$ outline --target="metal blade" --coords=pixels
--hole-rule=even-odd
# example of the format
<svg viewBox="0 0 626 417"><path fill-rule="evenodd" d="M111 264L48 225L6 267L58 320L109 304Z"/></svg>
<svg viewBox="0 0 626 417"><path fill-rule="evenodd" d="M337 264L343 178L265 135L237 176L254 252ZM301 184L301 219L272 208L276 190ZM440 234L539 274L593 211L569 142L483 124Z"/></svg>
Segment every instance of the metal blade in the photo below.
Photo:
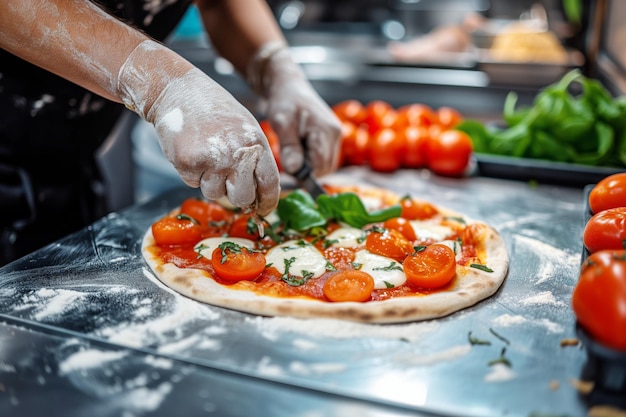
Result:
<svg viewBox="0 0 626 417"><path fill-rule="evenodd" d="M317 181L315 177L313 176L311 168L306 159L302 166L297 172L293 174L297 181L299 185L303 188L316 200L319 195L326 194L325 190L322 187Z"/></svg>

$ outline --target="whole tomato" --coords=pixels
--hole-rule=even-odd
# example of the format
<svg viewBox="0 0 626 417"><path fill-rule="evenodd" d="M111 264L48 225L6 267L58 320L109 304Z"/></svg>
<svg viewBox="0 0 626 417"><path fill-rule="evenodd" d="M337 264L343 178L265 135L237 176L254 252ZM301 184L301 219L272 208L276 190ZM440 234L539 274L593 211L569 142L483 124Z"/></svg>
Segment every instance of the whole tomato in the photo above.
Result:
<svg viewBox="0 0 626 417"><path fill-rule="evenodd" d="M273 129L270 124L268 120L264 120L260 122L260 126L262 130L267 138L273 155L276 162L279 170L282 170L280 154L281 150L280 143L278 136Z"/></svg>
<svg viewBox="0 0 626 417"><path fill-rule="evenodd" d="M388 102L381 100L374 100L365 105L366 115L364 121L368 128L369 133L373 135L380 130L384 128L391 128L395 124L397 117L397 112Z"/></svg>
<svg viewBox="0 0 626 417"><path fill-rule="evenodd" d="M603 250L590 255L582 264L580 278L573 292L572 299L572 307L581 326L597 341L611 348L626 351L626 250Z"/></svg>
<svg viewBox="0 0 626 417"><path fill-rule="evenodd" d="M452 129L463 120L461 113L457 110L451 107L444 106L439 108L436 111L438 123L444 130Z"/></svg>
<svg viewBox="0 0 626 417"><path fill-rule="evenodd" d="M403 143L403 150L401 158L403 166L409 168L420 168L426 166L427 162L427 147L430 136L428 128L423 126L406 126L398 129L397 133Z"/></svg>
<svg viewBox="0 0 626 417"><path fill-rule="evenodd" d="M586 248L592 253L606 249L611 249L615 250L624 249L626 244L626 207L618 207L600 211L591 217L585 226L583 233L583 242Z"/></svg>
<svg viewBox="0 0 626 417"><path fill-rule="evenodd" d="M435 112L432 108L424 104L415 103L400 107L397 111L397 118L396 123L398 127L413 126L430 126L438 122L437 114Z"/></svg>
<svg viewBox="0 0 626 417"><path fill-rule="evenodd" d="M362 165L366 163L368 159L368 153L370 138L367 128L362 125L356 125L350 122L342 122L342 129L341 159L343 165Z"/></svg>
<svg viewBox="0 0 626 417"><path fill-rule="evenodd" d="M591 210L594 214L607 209L619 207L626 207L626 172L611 175L606 177L600 181L594 186L589 195L589 205Z"/></svg>
<svg viewBox="0 0 626 417"><path fill-rule="evenodd" d="M469 163L473 148L471 138L463 132L454 130L442 131L438 136L431 136L428 142L427 151L428 168L436 174L447 176L461 176L467 168Z"/></svg>
<svg viewBox="0 0 626 417"><path fill-rule="evenodd" d="M376 171L383 172L393 172L400 168L402 160L403 142L395 130L389 128L385 128L376 132L371 138L369 146L369 163L371 168Z"/></svg>
<svg viewBox="0 0 626 417"><path fill-rule="evenodd" d="M338 103L331 107L337 117L342 121L347 121L353 123L357 125L364 122L366 114L365 108L361 102L355 99L349 99Z"/></svg>

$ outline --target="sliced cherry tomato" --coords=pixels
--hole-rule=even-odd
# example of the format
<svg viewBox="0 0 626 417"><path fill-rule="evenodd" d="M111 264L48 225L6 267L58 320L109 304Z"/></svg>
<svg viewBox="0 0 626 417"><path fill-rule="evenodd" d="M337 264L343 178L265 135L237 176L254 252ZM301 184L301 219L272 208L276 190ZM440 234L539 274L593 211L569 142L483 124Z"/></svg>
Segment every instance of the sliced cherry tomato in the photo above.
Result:
<svg viewBox="0 0 626 417"><path fill-rule="evenodd" d="M428 168L437 174L447 176L461 176L467 169L473 149L471 138L464 132L452 130L443 131L438 137L431 137L428 143L427 150Z"/></svg>
<svg viewBox="0 0 626 417"><path fill-rule="evenodd" d="M374 230L369 233L366 239L366 249L373 253L391 258L400 262L409 254L413 252L414 250L412 243L397 230L389 229L384 229L380 230Z"/></svg>
<svg viewBox="0 0 626 417"><path fill-rule="evenodd" d="M401 199L400 203L401 207L401 217L410 220L422 220L430 218L437 214L438 210L430 203L413 199L408 196Z"/></svg>
<svg viewBox="0 0 626 417"><path fill-rule="evenodd" d="M374 171L385 172L393 172L400 168L402 157L402 140L397 134L395 130L388 128L383 128L374 133L369 144L369 162L370 166Z"/></svg>
<svg viewBox="0 0 626 417"><path fill-rule="evenodd" d="M227 218L229 214L225 208L220 205L220 204L197 198L187 198L181 205L180 212L193 218L203 225L206 225L210 222L222 221Z"/></svg>
<svg viewBox="0 0 626 417"><path fill-rule="evenodd" d="M585 246L591 253L606 249L610 249L617 250L626 248L626 207L619 207L601 211L591 217L585 226L583 234L583 242Z"/></svg>
<svg viewBox="0 0 626 417"><path fill-rule="evenodd" d="M414 126L423 126L427 127L439 122L438 121L437 115L432 108L424 104L415 103L400 107L397 111L398 116L395 124L399 127Z"/></svg>
<svg viewBox="0 0 626 417"><path fill-rule="evenodd" d="M417 237L413 228L408 219L401 217L387 219L383 224L383 228L396 230L402 234L406 238L410 241L413 241L417 239Z"/></svg>
<svg viewBox="0 0 626 417"><path fill-rule="evenodd" d="M194 244L200 240L202 236L202 229L200 225L195 219L183 214L173 216L168 216L161 219L152 224L151 229L156 244L166 246Z"/></svg>
<svg viewBox="0 0 626 417"><path fill-rule="evenodd" d="M269 145L279 170L282 170L281 163L280 154L281 150L280 143L278 136L271 126L268 120L264 120L260 122L260 126L268 140Z"/></svg>
<svg viewBox="0 0 626 417"><path fill-rule="evenodd" d="M403 167L410 168L420 168L427 165L427 148L430 137L429 129L423 126L407 126L397 131L403 146L403 150L401 156L401 161Z"/></svg>
<svg viewBox="0 0 626 417"><path fill-rule="evenodd" d="M461 113L457 110L451 107L445 106L438 108L436 112L438 123L442 128L444 130L452 129L463 120Z"/></svg>
<svg viewBox="0 0 626 417"><path fill-rule="evenodd" d="M589 205L591 210L594 214L607 209L619 207L626 207L626 172L611 175L601 180L594 186L589 195Z"/></svg>
<svg viewBox="0 0 626 417"><path fill-rule="evenodd" d="M369 300L374 289L374 280L372 276L365 272L357 270L346 270L334 274L327 279L323 286L323 293L330 301L337 302L348 302L346 301L363 302Z"/></svg>
<svg viewBox="0 0 626 417"><path fill-rule="evenodd" d="M379 130L385 128L391 128L395 124L397 117L397 112L390 104L382 100L374 100L365 105L366 115L364 122L368 128L368 132L373 135L375 133Z"/></svg>
<svg viewBox="0 0 626 417"><path fill-rule="evenodd" d="M222 279L229 281L235 282L243 280L253 280L259 276L265 268L266 264L266 259L262 252L253 251L232 242L223 242L212 252L211 263L216 274Z"/></svg>
<svg viewBox="0 0 626 417"><path fill-rule="evenodd" d="M437 288L445 285L451 281L456 275L456 261L454 251L448 246L441 244L428 245L425 249L416 252L406 257L403 264L407 281L416 286L423 288Z"/></svg>
<svg viewBox="0 0 626 417"><path fill-rule="evenodd" d="M597 341L609 347L623 351L626 351L626 297L626 250L604 250L592 254L582 264L579 280L572 294L572 307L581 326Z"/></svg>
<svg viewBox="0 0 626 417"><path fill-rule="evenodd" d="M362 165L367 162L370 136L366 127L353 125L348 125L349 122L344 122L345 128L344 135L342 138L342 144L341 148L342 152L342 160L345 165Z"/></svg>
<svg viewBox="0 0 626 417"><path fill-rule="evenodd" d="M237 237L246 238L254 241L260 239L258 228L252 216L248 214L244 214L236 218L231 225L227 234L232 237Z"/></svg>
<svg viewBox="0 0 626 417"><path fill-rule="evenodd" d="M366 115L366 110L364 105L359 101L354 99L350 99L338 103L331 107L337 117L342 121L347 121L358 125L364 122Z"/></svg>

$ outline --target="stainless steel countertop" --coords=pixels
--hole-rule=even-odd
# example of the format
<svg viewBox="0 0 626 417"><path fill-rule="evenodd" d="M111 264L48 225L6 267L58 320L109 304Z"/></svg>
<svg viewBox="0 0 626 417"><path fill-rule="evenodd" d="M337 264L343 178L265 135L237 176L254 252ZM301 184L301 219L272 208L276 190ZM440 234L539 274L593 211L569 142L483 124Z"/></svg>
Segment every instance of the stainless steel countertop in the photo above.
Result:
<svg viewBox="0 0 626 417"><path fill-rule="evenodd" d="M503 235L512 261L506 281L495 295L470 308L437 320L398 325L365 325L336 321L259 317L202 304L173 293L154 278L142 260L139 243L149 224L198 190L179 188L143 204L109 215L85 229L0 269L0 389L0 414L17 415L23 405L54 388L53 382L60 379L88 397L105 400L109 407L128 397L111 393L137 391L138 396L156 403L149 415L165 415L166 405L183 386L191 390L179 410L201 400L201 390L180 374L186 366L209 374L210 386L239 393L222 415L243 415L236 412L258 406L263 415L288 415L278 410L285 402L284 395L298 392L287 409L289 415L304 415L318 409L325 415L345 415L345 410L357 410L362 415L402 415L419 413L454 416L485 416L586 415L586 404L570 381L579 379L585 362L585 351L579 346L561 347L560 340L575 337L574 319L569 300L581 262L584 200L582 189L543 185L480 177L453 179L434 176L427 171L403 170L391 175L374 173L365 168L352 166L322 180L384 186L400 193L415 195L490 223ZM22 334L41 334L55 339L50 343L24 345ZM512 366L489 366L489 362L499 357L504 347ZM491 342L490 346L472 346L468 341L468 334ZM149 375L171 375L164 385ZM41 356L50 359L55 366L41 366ZM274 401L280 401L276 410L266 408ZM113 415L94 409L90 415ZM135 373L122 372L130 366Z"/></svg>

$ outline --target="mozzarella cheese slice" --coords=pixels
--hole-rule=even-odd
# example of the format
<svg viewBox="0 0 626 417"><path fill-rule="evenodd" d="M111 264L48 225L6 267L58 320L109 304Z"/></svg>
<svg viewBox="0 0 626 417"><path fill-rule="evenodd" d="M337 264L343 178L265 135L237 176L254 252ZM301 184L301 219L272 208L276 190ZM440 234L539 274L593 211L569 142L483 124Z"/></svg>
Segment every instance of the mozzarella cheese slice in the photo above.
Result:
<svg viewBox="0 0 626 417"><path fill-rule="evenodd" d="M462 258L462 245L460 241L454 240L444 240L442 241L437 243L445 245L451 248L455 254L455 258L457 262L458 261Z"/></svg>
<svg viewBox="0 0 626 417"><path fill-rule="evenodd" d="M333 246L348 248L352 248L361 245L366 237L366 232L358 228L348 227L342 227L331 232L326 238L326 241L330 243L331 241Z"/></svg>
<svg viewBox="0 0 626 417"><path fill-rule="evenodd" d="M249 239L244 238L230 237L210 237L202 240L195 245L194 249L199 255L209 259L211 259L213 251L218 248L220 244L227 242L231 242L243 247L250 249L255 249L255 242Z"/></svg>
<svg viewBox="0 0 626 417"><path fill-rule="evenodd" d="M271 264L275 268L282 274L285 274L288 263L288 271L291 275L298 276L310 275L311 278L316 278L322 275L326 270L326 266L328 262L321 252L314 246L306 242L294 240L290 240L274 247L269 250L266 255L267 264Z"/></svg>
<svg viewBox="0 0 626 417"><path fill-rule="evenodd" d="M405 283L406 279L402 265L396 261L390 258L372 253L366 250L360 250L355 253L354 263L360 265L360 270L369 274L374 278L375 285L374 289L382 289L399 286Z"/></svg>
<svg viewBox="0 0 626 417"><path fill-rule="evenodd" d="M444 240L448 237L454 233L454 230L448 227L437 224L431 222L418 220L411 220L409 222L413 229L418 239L425 240L429 240L431 239L438 242Z"/></svg>

